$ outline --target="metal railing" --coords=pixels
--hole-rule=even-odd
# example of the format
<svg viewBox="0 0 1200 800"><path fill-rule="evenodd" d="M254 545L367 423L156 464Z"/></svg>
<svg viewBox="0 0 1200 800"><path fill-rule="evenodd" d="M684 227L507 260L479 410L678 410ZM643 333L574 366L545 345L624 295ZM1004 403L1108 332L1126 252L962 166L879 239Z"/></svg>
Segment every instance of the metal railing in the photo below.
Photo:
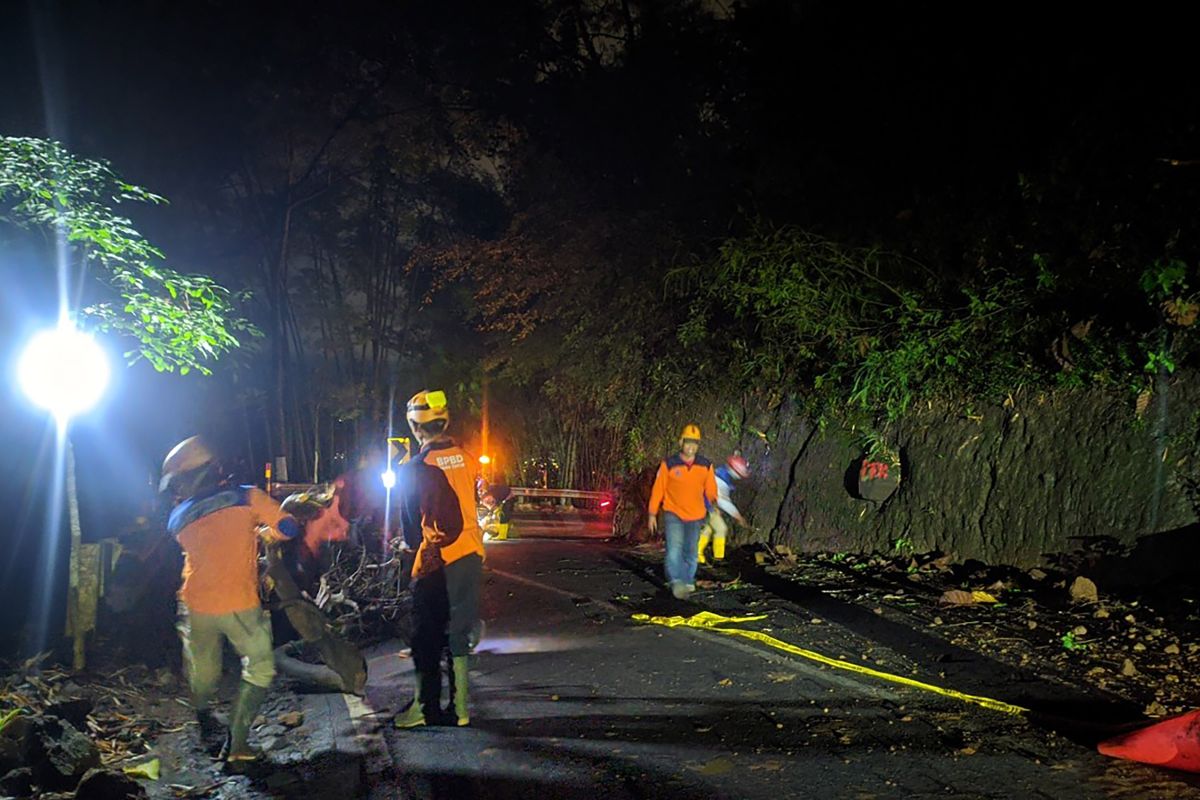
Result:
<svg viewBox="0 0 1200 800"><path fill-rule="evenodd" d="M319 484L307 483L280 483L272 482L267 485L266 491L273 497L280 500L292 494L309 491Z"/></svg>
<svg viewBox="0 0 1200 800"><path fill-rule="evenodd" d="M588 499L601 501L612 499L612 494L607 492L567 489L547 489L532 487L510 487L511 495L517 497L527 497L553 499Z"/></svg>

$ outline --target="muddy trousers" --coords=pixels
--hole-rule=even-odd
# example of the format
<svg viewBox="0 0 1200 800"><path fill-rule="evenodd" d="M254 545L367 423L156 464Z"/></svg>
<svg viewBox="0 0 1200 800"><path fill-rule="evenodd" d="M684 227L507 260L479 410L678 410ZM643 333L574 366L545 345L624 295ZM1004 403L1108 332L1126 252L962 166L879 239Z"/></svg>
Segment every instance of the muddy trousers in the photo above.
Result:
<svg viewBox="0 0 1200 800"><path fill-rule="evenodd" d="M269 616L265 610L258 608L218 615L192 613L181 605L178 628L182 640L185 665L194 706L198 710L207 708L213 697L220 679L223 642L227 640L241 658L243 682L262 688L269 688L275 673L274 657Z"/></svg>

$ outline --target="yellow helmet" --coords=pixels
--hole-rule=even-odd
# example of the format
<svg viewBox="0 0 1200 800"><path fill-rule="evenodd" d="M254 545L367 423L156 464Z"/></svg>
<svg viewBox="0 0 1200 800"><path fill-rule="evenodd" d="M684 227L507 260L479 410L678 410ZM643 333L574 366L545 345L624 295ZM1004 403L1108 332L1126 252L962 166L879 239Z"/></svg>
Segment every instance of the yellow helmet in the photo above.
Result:
<svg viewBox="0 0 1200 800"><path fill-rule="evenodd" d="M450 421L445 392L439 390L435 391L424 390L417 393L407 402L407 421L412 425L423 424L438 420Z"/></svg>
<svg viewBox="0 0 1200 800"><path fill-rule="evenodd" d="M684 427L680 435L680 441L681 445L685 440L693 440L699 443L702 439L701 432L699 426L692 424L687 424Z"/></svg>
<svg viewBox="0 0 1200 800"><path fill-rule="evenodd" d="M167 455L162 466L162 478L160 484L160 491L165 490L172 479L179 475L201 467L214 461L216 456L203 440L198 436L192 436L176 445Z"/></svg>

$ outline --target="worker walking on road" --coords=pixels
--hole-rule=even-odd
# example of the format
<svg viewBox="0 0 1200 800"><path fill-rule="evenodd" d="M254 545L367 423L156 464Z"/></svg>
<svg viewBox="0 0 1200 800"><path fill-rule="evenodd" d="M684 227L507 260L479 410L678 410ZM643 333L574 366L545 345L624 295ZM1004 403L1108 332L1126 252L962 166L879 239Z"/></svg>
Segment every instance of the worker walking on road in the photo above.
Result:
<svg viewBox="0 0 1200 800"><path fill-rule="evenodd" d="M698 454L701 440L700 428L690 423L684 427L680 439L680 452L660 464L652 490L649 505L649 528L652 533L657 531L659 510L663 510L666 545L665 571L672 595L683 600L695 590L695 575L697 570L700 529L708 513L708 507L717 501L717 486L712 462Z"/></svg>
<svg viewBox="0 0 1200 800"><path fill-rule="evenodd" d="M440 710L442 651L447 645L451 656L453 705L457 726L469 725L468 678L471 633L478 618L484 547L476 511L476 488L478 461L446 434L449 418L445 394L440 391L420 391L408 401L407 418L421 451L397 472L401 525L407 540L415 533L421 538L412 571L413 625L412 655L416 677L414 702L394 720L397 728L421 727Z"/></svg>
<svg viewBox="0 0 1200 800"><path fill-rule="evenodd" d="M726 513L737 523L743 526L747 524L745 519L731 498L734 483L749 476L749 465L745 458L737 453L728 457L725 463L715 469L717 492L717 503L711 506L706 521L700 532L698 552L698 560L700 564L706 564L705 551L711 539L714 561L724 559L726 538L728 527L722 512Z"/></svg>
<svg viewBox="0 0 1200 800"><path fill-rule="evenodd" d="M169 490L180 500L168 518L168 531L177 538L184 552L183 583L180 592L180 630L191 693L203 740L220 734L220 728L210 708L220 678L223 642L227 639L243 661L241 685L230 715L229 728L222 756L229 764L252 761L258 756L248 745L249 729L266 695L275 672L270 619L259 600L258 538L275 541L295 538L301 527L271 497L257 487L232 485L224 481L214 454L199 437L192 437L178 444L163 461L161 490Z"/></svg>

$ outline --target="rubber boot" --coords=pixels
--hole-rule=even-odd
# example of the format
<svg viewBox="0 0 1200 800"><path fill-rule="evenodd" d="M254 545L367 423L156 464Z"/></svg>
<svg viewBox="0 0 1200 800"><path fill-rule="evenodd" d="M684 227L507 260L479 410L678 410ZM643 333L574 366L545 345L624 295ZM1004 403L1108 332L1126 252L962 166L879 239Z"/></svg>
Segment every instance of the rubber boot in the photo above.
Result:
<svg viewBox="0 0 1200 800"><path fill-rule="evenodd" d="M701 531L699 536L698 553L698 564L706 564L705 551L710 540L710 534L708 533L706 528ZM715 554L715 544L714 546L714 556Z"/></svg>
<svg viewBox="0 0 1200 800"><path fill-rule="evenodd" d="M416 679L412 702L407 708L399 713L394 720L395 728L407 729L424 726L426 721L422 706L422 693L421 688L422 684L419 674Z"/></svg>
<svg viewBox="0 0 1200 800"><path fill-rule="evenodd" d="M226 763L253 762L259 754L251 749L248 742L250 728L267 694L267 689L243 681L231 712L229 736L224 755Z"/></svg>
<svg viewBox="0 0 1200 800"><path fill-rule="evenodd" d="M214 757L219 754L225 743L226 733L225 727L209 707L196 708L196 716L199 728L199 735L202 747L206 753Z"/></svg>
<svg viewBox="0 0 1200 800"><path fill-rule="evenodd" d="M712 543L714 560L723 560L725 556L725 537L717 537L719 538L714 538Z"/></svg>
<svg viewBox="0 0 1200 800"><path fill-rule="evenodd" d="M454 685L453 702L457 725L461 727L469 725L468 698L468 656L453 656L452 662Z"/></svg>

